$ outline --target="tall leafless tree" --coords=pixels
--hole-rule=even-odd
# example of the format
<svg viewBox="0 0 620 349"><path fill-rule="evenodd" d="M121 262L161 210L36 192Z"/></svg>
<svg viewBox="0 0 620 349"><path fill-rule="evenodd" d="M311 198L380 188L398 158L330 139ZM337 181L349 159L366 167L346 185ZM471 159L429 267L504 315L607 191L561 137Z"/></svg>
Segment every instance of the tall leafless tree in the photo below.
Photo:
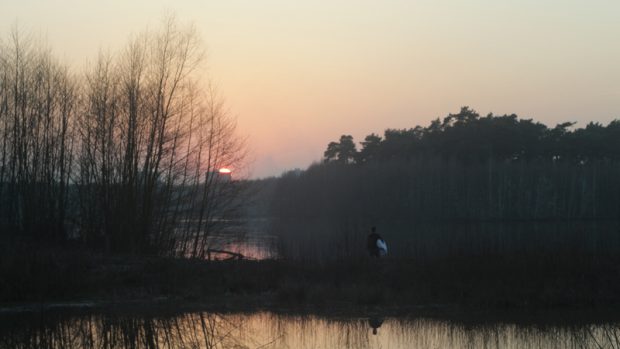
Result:
<svg viewBox="0 0 620 349"><path fill-rule="evenodd" d="M25 41L17 34L12 34L9 43L0 48L0 132L3 136L0 145L0 223L4 231L35 237L45 236L58 241L71 237L112 252L165 254L201 257L208 248L210 234L226 225L230 216L240 204L238 182L225 180L216 171L223 166L242 167L245 155L243 143L236 134L234 120L226 113L221 99L210 84L200 81L204 55L198 35L192 26L182 26L172 17L166 17L161 30L145 32L133 38L122 52L115 54L102 54L81 78L70 74L68 68L55 61L49 49L31 40Z"/></svg>
<svg viewBox="0 0 620 349"><path fill-rule="evenodd" d="M47 47L34 39L22 37L15 29L8 43L0 48L0 132L3 136L0 147L0 225L9 233L36 238L43 238L61 241L65 238L64 222L66 215L71 166L73 160L72 143L73 130L72 123L75 113L76 89L75 81L66 67L56 61Z"/></svg>

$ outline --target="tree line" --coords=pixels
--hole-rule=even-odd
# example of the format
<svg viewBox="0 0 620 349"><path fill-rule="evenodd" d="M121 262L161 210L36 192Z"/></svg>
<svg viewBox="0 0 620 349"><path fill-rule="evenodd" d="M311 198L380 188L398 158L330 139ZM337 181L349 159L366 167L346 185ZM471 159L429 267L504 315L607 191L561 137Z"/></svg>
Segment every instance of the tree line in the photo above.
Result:
<svg viewBox="0 0 620 349"><path fill-rule="evenodd" d="M0 236L4 241L25 240L64 244L69 240L110 252L203 256L208 245L208 238L239 205L236 196L240 190L234 182L223 180L216 169L242 162L245 153L243 143L235 134L235 121L226 114L221 100L214 88L200 79L200 69L204 60L204 52L199 38L192 26L182 25L170 17L165 19L160 29L142 33L133 37L123 49L113 54L100 53L97 59L83 72L76 73L53 56L51 49L43 43L14 31L0 45Z"/></svg>
<svg viewBox="0 0 620 349"><path fill-rule="evenodd" d="M562 123L552 128L530 119L520 119L515 115L495 116L491 114L482 117L469 107L463 107L458 114L450 114L441 121L437 119L428 126L401 130L387 129L382 137L372 133L366 137L358 151L351 135L343 135L338 142L329 142L322 163L312 165L304 173L284 175L280 181L275 203L276 211L296 216L304 212L313 216L320 216L322 211L340 215L354 210L355 214L382 217L453 220L612 219L620 216L620 129L620 121L616 120L605 126L591 122L584 128L571 129L574 123Z"/></svg>
<svg viewBox="0 0 620 349"><path fill-rule="evenodd" d="M512 162L540 160L569 161L582 164L589 161L600 160L620 160L620 120L615 120L604 126L599 123L589 122L584 128L570 129L576 124L572 122L561 123L552 128L531 119L519 119L516 114L498 116L491 114L482 117L475 111L467 107L462 107L459 113L450 114L441 120L435 118L428 127L417 126L409 129L387 129L382 137L374 133L366 136L359 151L351 135L342 135L338 142L330 142L324 154L325 162L335 162L345 164L358 164L395 159L404 160L426 157L440 158L444 160L455 160L466 163L479 163L491 160Z"/></svg>
<svg viewBox="0 0 620 349"><path fill-rule="evenodd" d="M313 243L315 252L334 256L345 253L355 238L354 251L361 243L371 225L397 225L404 234L427 234L414 226L422 224L430 231L433 224L477 224L483 222L541 222L575 220L618 220L620 214L620 120L612 121L606 126L591 122L583 128L573 128L573 123L563 123L551 128L530 119L521 119L514 115L495 116L490 114L483 117L468 107L463 107L458 114L450 114L442 120L433 120L429 126L398 130L389 128L382 136L374 134L366 136L359 150L351 135L344 135L337 141L329 143L322 162L314 164L301 173L287 172L276 183L271 206L275 231L282 236L288 255L305 255L295 249L309 250ZM428 239L422 246L431 245Z"/></svg>

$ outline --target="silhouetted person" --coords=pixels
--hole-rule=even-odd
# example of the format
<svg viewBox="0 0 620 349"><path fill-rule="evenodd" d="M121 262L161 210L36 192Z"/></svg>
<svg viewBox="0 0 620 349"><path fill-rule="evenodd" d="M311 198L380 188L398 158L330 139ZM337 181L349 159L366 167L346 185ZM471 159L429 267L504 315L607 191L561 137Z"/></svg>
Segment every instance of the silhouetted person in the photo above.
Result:
<svg viewBox="0 0 620 349"><path fill-rule="evenodd" d="M373 226L369 235L367 239L367 248L369 253L371 257L381 257L387 255L387 244L380 235L376 233L376 227Z"/></svg>
<svg viewBox="0 0 620 349"><path fill-rule="evenodd" d="M373 330L373 335L377 335L378 328L381 327L381 326L383 322L383 318L377 316L373 316L369 318L369 324L370 326Z"/></svg>

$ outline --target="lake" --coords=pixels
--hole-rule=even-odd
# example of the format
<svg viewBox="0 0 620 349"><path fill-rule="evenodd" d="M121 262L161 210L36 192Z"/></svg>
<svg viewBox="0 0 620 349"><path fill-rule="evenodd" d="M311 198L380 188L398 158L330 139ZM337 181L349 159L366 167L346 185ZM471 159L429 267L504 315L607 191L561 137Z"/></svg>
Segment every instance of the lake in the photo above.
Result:
<svg viewBox="0 0 620 349"><path fill-rule="evenodd" d="M269 349L288 348L470 348L620 348L620 322L565 324L498 321L477 322L469 320L463 321L452 321L414 316L402 317L384 317L375 312L357 316L342 316L292 315L261 312L244 314L191 311L185 313L141 310L137 312L116 309L98 310L73 310L61 309L41 311L30 309L18 311L0 308L0 348L256 348Z"/></svg>

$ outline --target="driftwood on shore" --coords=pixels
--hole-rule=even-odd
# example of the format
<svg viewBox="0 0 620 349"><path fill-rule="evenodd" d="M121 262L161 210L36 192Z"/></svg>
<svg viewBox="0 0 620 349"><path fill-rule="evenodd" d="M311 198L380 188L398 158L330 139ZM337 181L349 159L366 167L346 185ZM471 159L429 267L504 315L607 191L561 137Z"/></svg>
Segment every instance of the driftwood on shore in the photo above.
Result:
<svg viewBox="0 0 620 349"><path fill-rule="evenodd" d="M227 258L225 258L225 260L229 260L233 259L240 260L244 259L244 258L243 254L225 250L213 249L207 249L207 258L208 260L212 260L212 254L224 254L230 256Z"/></svg>

